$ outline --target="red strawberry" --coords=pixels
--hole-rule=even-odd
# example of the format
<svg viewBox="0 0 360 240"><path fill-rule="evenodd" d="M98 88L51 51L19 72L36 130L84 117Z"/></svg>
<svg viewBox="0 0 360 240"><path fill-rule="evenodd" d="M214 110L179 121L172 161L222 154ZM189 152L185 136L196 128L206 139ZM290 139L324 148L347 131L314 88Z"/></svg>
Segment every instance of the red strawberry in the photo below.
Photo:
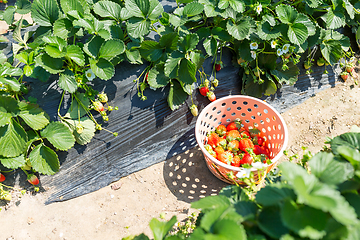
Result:
<svg viewBox="0 0 360 240"><path fill-rule="evenodd" d="M213 147L215 148L215 147L219 145L219 144L222 139L223 138L221 138L214 132L212 132L208 137L208 142L206 143Z"/></svg>
<svg viewBox="0 0 360 240"><path fill-rule="evenodd" d="M253 143L250 139L246 138L242 139L239 142L239 149L245 152L246 152L246 149L250 148L254 148L254 144Z"/></svg>
<svg viewBox="0 0 360 240"><path fill-rule="evenodd" d="M224 125L220 124L221 125L217 126L216 130L215 130L217 134L219 134L221 136L226 134L227 129Z"/></svg>
<svg viewBox="0 0 360 240"><path fill-rule="evenodd" d="M228 124L226 128L227 130L228 131L233 130L237 130L241 129L241 121L236 120Z"/></svg>
<svg viewBox="0 0 360 240"><path fill-rule="evenodd" d="M246 164L247 164L251 165L253 161L253 160L250 154L248 153L246 153L242 158L240 162L241 165Z"/></svg>
<svg viewBox="0 0 360 240"><path fill-rule="evenodd" d="M351 73L353 71L354 67L352 66L348 66L345 68L346 72Z"/></svg>
<svg viewBox="0 0 360 240"><path fill-rule="evenodd" d="M265 146L254 145L254 149L253 150L254 154L259 155L263 154L267 157L269 158L269 149Z"/></svg>
<svg viewBox="0 0 360 240"><path fill-rule="evenodd" d="M0 173L0 182L6 181L4 180L6 179L4 175Z"/></svg>
<svg viewBox="0 0 360 240"><path fill-rule="evenodd" d="M206 96L207 96L208 91L209 93L209 88L206 86L201 86L200 88L199 86L199 91L201 95Z"/></svg>
<svg viewBox="0 0 360 240"><path fill-rule="evenodd" d="M225 152L224 148L220 146L217 146L214 150L218 156L223 153Z"/></svg>
<svg viewBox="0 0 360 240"><path fill-rule="evenodd" d="M30 175L29 175L27 180L28 180L29 183L33 185L35 185L39 184L39 180L36 175L32 175L34 174Z"/></svg>
<svg viewBox="0 0 360 240"><path fill-rule="evenodd" d="M230 130L227 134L226 139L229 143L230 142L234 140L235 140L235 139L240 137L240 134L238 130Z"/></svg>
<svg viewBox="0 0 360 240"><path fill-rule="evenodd" d="M237 156L234 156L233 161L232 160L231 165L236 167L240 167L241 163L241 159L240 159L239 155L235 155Z"/></svg>
<svg viewBox="0 0 360 240"><path fill-rule="evenodd" d="M265 141L263 137L257 136L256 135L253 139L253 141L255 145L259 145L262 146L263 145Z"/></svg>
<svg viewBox="0 0 360 240"><path fill-rule="evenodd" d="M341 77L345 82L348 78L348 72L342 72L341 75Z"/></svg>
<svg viewBox="0 0 360 240"><path fill-rule="evenodd" d="M104 111L104 107L102 103L99 101L94 101L93 104L95 110L99 112L100 112Z"/></svg>
<svg viewBox="0 0 360 240"><path fill-rule="evenodd" d="M215 69L216 71L220 71L221 69L221 65L219 64L215 64Z"/></svg>
<svg viewBox="0 0 360 240"><path fill-rule="evenodd" d="M239 141L237 140L233 140L231 141L230 141L228 145L228 149L232 151L237 151L239 148ZM232 130L235 131L237 130Z"/></svg>
<svg viewBox="0 0 360 240"><path fill-rule="evenodd" d="M208 99L212 102L216 100L216 97L214 93L215 92L209 91L207 94Z"/></svg>
<svg viewBox="0 0 360 240"><path fill-rule="evenodd" d="M222 162L230 165L233 160L234 155L233 154L231 151L226 151L222 153L218 156L218 160L220 160Z"/></svg>

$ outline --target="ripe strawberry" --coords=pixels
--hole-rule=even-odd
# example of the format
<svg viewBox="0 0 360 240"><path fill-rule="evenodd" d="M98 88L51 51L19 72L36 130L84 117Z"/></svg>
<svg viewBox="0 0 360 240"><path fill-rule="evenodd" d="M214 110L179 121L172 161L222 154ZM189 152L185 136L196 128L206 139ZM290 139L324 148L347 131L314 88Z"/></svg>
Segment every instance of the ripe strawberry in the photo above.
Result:
<svg viewBox="0 0 360 240"><path fill-rule="evenodd" d="M229 142L228 146L228 150L234 151L238 151L239 149L239 141L237 140L233 140ZM235 131L237 130L232 130Z"/></svg>
<svg viewBox="0 0 360 240"><path fill-rule="evenodd" d="M222 139L223 138L221 138L214 132L213 132L208 136L208 140L207 144L211 145L210 146L215 148L215 147L219 145L219 144Z"/></svg>
<svg viewBox="0 0 360 240"><path fill-rule="evenodd" d="M207 94L208 99L212 102L216 100L216 97L214 93L215 92L209 91Z"/></svg>
<svg viewBox="0 0 360 240"><path fill-rule="evenodd" d="M348 66L346 66L345 70L347 71L345 72L351 73L354 69L354 67L350 65Z"/></svg>
<svg viewBox="0 0 360 240"><path fill-rule="evenodd" d="M232 152L230 151L226 151L222 153L218 156L218 160L220 160L222 162L230 165L232 161L234 156Z"/></svg>
<svg viewBox="0 0 360 240"><path fill-rule="evenodd" d="M342 72L340 76L341 76L341 77L345 82L348 78L348 74L349 76L348 72Z"/></svg>
<svg viewBox="0 0 360 240"><path fill-rule="evenodd" d="M250 148L254 148L254 144L253 143L250 139L246 138L244 138L240 140L239 143L239 149L245 152L247 152L246 149Z"/></svg>
<svg viewBox="0 0 360 240"><path fill-rule="evenodd" d="M254 149L253 150L254 154L259 155L263 154L268 157L270 156L268 156L269 154L269 150L264 146L254 145Z"/></svg>
<svg viewBox="0 0 360 240"><path fill-rule="evenodd" d="M204 96L208 96L207 95L209 91L209 88L206 86L200 86L199 89L200 94Z"/></svg>
<svg viewBox="0 0 360 240"><path fill-rule="evenodd" d="M224 148L220 146L217 146L214 150L218 156L223 153L225 152Z"/></svg>
<svg viewBox="0 0 360 240"><path fill-rule="evenodd" d="M241 121L237 120L234 121L228 124L226 128L228 130L226 131L237 130L241 129Z"/></svg>
<svg viewBox="0 0 360 240"><path fill-rule="evenodd" d="M226 125L219 124L221 125L217 126L215 131L217 131L215 132L221 136L225 135L227 130L228 129L224 126Z"/></svg>
<svg viewBox="0 0 360 240"><path fill-rule="evenodd" d="M230 142L234 140L235 140L235 139L240 137L240 134L238 130L230 130L227 134L226 139L229 143Z"/></svg>
<svg viewBox="0 0 360 240"><path fill-rule="evenodd" d="M6 179L4 175L0 173L0 182L6 181L4 180Z"/></svg>
<svg viewBox="0 0 360 240"><path fill-rule="evenodd" d="M102 103L99 101L94 101L93 104L93 106L96 111L100 112L104 111L104 107Z"/></svg>
<svg viewBox="0 0 360 240"><path fill-rule="evenodd" d="M217 158L217 154L216 153L213 149L212 146L211 146L208 144L204 146L206 150L207 150L209 154L215 158Z"/></svg>
<svg viewBox="0 0 360 240"><path fill-rule="evenodd" d="M235 155L232 162L231 161L231 165L236 167L240 167L241 163L241 159L240 159L239 155Z"/></svg>
<svg viewBox="0 0 360 240"><path fill-rule="evenodd" d="M249 153L245 153L240 162L241 165L246 164L247 164L251 165L253 161L253 159Z"/></svg>
<svg viewBox="0 0 360 240"><path fill-rule="evenodd" d="M254 136L253 141L255 145L263 146L261 145L263 145L265 141L263 137L258 136Z"/></svg>
<svg viewBox="0 0 360 240"><path fill-rule="evenodd" d="M221 65L219 64L215 64L215 69L216 71L220 71L221 69Z"/></svg>
<svg viewBox="0 0 360 240"><path fill-rule="evenodd" d="M196 117L197 115L198 117L198 109L196 105L194 104L192 104L190 108L192 115Z"/></svg>
<svg viewBox="0 0 360 240"><path fill-rule="evenodd" d="M36 175L32 174L28 176L28 179L27 179L30 184L35 185L39 184L39 180Z"/></svg>

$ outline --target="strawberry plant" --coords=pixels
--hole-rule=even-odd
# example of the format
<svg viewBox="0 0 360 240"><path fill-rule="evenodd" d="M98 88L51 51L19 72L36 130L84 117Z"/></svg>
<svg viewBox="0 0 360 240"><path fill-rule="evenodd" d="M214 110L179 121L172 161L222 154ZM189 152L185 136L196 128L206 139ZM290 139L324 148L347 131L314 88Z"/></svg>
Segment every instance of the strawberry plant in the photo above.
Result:
<svg viewBox="0 0 360 240"><path fill-rule="evenodd" d="M330 147L326 146L323 150L314 155L307 151L297 163L285 161L279 165L280 172L276 173L268 178L265 186L250 195L246 194L246 189L234 185L225 187L215 196L208 196L192 203L191 207L200 210L195 223L188 231L181 231L175 232L171 231L176 221L175 216L167 222L162 222L156 219L151 220L150 225L156 240L165 239L171 240L190 239L204 240L209 239L224 239L228 240L241 239L358 239L360 232L360 151L360 132L348 132L327 141ZM145 234L124 238L136 240L149 239Z"/></svg>

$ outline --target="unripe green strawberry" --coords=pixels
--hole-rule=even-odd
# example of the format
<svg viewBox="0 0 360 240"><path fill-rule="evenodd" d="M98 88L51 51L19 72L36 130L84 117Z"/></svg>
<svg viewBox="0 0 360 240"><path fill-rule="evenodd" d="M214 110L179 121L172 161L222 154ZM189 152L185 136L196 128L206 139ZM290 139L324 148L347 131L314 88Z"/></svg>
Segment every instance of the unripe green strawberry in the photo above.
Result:
<svg viewBox="0 0 360 240"><path fill-rule="evenodd" d="M110 120L109 119L108 116L103 116L103 120L106 121Z"/></svg>
<svg viewBox="0 0 360 240"><path fill-rule="evenodd" d="M104 103L108 102L108 100L107 93L106 95L103 91L102 93L98 94L98 98L100 102Z"/></svg>
<svg viewBox="0 0 360 240"><path fill-rule="evenodd" d="M1 196L1 199L8 201L11 201L12 199L12 195L8 192L6 191L5 190Z"/></svg>
<svg viewBox="0 0 360 240"><path fill-rule="evenodd" d="M102 126L99 124L97 124L95 128L97 129L95 130L100 130L98 131L102 130Z"/></svg>
<svg viewBox="0 0 360 240"><path fill-rule="evenodd" d="M113 111L115 109L111 106L109 106L108 109L108 111Z"/></svg>
<svg viewBox="0 0 360 240"><path fill-rule="evenodd" d="M81 124L82 123L78 123L76 126L76 131L79 135L80 134L83 132L84 128Z"/></svg>
<svg viewBox="0 0 360 240"><path fill-rule="evenodd" d="M311 65L310 64L309 62L305 62L304 64L304 68L307 69L309 69Z"/></svg>
<svg viewBox="0 0 360 240"><path fill-rule="evenodd" d="M205 79L204 82L204 86L208 87L210 83L211 82L207 79Z"/></svg>
<svg viewBox="0 0 360 240"><path fill-rule="evenodd" d="M323 66L325 63L325 59L323 58L319 58L317 61L317 65L319 66Z"/></svg>
<svg viewBox="0 0 360 240"><path fill-rule="evenodd" d="M191 112L193 116L198 116L198 109L196 105L194 104L192 104L190 108Z"/></svg>
<svg viewBox="0 0 360 240"><path fill-rule="evenodd" d="M212 85L215 87L217 87L219 83L220 82L216 79L215 78L212 82Z"/></svg>

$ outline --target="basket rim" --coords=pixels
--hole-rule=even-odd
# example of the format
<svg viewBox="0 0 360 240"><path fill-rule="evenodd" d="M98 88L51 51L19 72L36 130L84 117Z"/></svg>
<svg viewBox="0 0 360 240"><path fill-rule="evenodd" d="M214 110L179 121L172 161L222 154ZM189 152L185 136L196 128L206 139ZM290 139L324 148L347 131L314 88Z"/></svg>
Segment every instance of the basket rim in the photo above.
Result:
<svg viewBox="0 0 360 240"><path fill-rule="evenodd" d="M208 153L204 146L201 142L199 134L197 130L200 126L201 125L200 123L203 116L207 111L208 109L212 108L214 104L228 99L234 99L232 98L240 99L244 99L242 100L249 99L254 100L263 104L267 107L274 111L277 115L278 119L279 119L283 126L284 134L284 140L283 145L278 154L272 159L271 160L272 164L276 163L283 154L283 152L287 146L288 142L288 130L285 122L283 118L280 114L276 109L266 102L260 99L253 97L245 95L231 95L223 97L222 97L210 103L202 110L198 116L195 127L195 137L198 144L198 145L202 151L209 159L222 167L223 167L229 170L235 171L239 171L245 168L241 167L235 167L224 163L218 160L209 154ZM252 172L258 170L255 168L251 168Z"/></svg>

